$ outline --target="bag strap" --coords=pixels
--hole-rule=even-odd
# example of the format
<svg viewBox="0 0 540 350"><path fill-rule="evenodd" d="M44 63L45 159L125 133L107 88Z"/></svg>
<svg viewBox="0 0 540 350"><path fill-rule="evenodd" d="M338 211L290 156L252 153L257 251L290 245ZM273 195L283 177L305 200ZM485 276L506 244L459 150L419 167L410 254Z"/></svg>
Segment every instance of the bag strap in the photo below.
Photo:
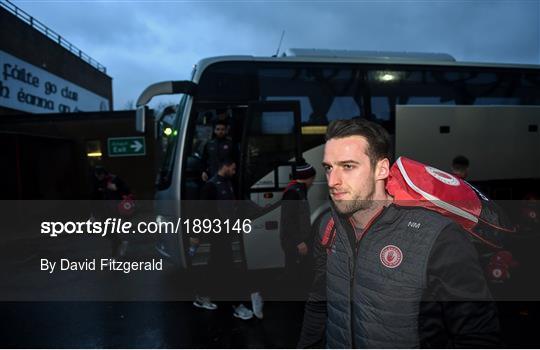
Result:
<svg viewBox="0 0 540 350"><path fill-rule="evenodd" d="M335 225L334 218L332 217L331 216L327 223L325 229L325 231L321 240L322 247L329 248L333 242L335 238L336 233L335 232Z"/></svg>

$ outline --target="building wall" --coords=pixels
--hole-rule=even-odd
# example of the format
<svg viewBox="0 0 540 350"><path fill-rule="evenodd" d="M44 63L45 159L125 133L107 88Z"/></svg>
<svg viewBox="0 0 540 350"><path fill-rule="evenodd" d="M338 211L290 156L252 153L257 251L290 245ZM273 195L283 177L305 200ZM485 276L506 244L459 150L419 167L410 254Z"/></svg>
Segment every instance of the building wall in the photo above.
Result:
<svg viewBox="0 0 540 350"><path fill-rule="evenodd" d="M5 169L0 178L9 190L4 192L0 199L87 199L91 190L91 166L101 165L124 180L134 193L137 199L153 199L157 168L153 123L150 116L146 121L147 129L145 136L146 152L141 156L109 157L107 147L107 139L111 137L124 137L143 136L135 131L135 111L122 111L118 112L95 112L64 114L32 114L4 116L0 121L0 159L6 160ZM99 158L87 157L88 145L99 142L103 156ZM70 186L70 190L66 191L66 186Z"/></svg>
<svg viewBox="0 0 540 350"><path fill-rule="evenodd" d="M71 82L96 94L106 98L110 101L109 109L112 110L113 103L112 88L112 78L105 74L67 50L5 9L0 6L0 50L7 52L9 54ZM0 113L5 112L0 109ZM92 53L85 52L90 55Z"/></svg>

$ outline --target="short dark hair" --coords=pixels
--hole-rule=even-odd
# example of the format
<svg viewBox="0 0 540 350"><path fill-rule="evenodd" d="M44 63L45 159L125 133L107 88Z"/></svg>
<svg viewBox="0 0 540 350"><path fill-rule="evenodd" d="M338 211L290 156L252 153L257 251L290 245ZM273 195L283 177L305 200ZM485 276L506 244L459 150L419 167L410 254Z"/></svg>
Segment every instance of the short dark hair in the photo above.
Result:
<svg viewBox="0 0 540 350"><path fill-rule="evenodd" d="M103 167L104 166L98 165L94 167L94 174L97 175L107 175L108 173L108 171Z"/></svg>
<svg viewBox="0 0 540 350"><path fill-rule="evenodd" d="M469 165L469 161L465 156L459 155L454 158L452 162L452 167L456 170L458 170L463 171L468 169Z"/></svg>
<svg viewBox="0 0 540 350"><path fill-rule="evenodd" d="M219 159L218 164L218 169L220 169L224 166L229 166L234 163L236 163L235 160L229 157L225 157L227 158L223 158Z"/></svg>
<svg viewBox="0 0 540 350"><path fill-rule="evenodd" d="M218 119L214 121L213 125L214 129L217 125L222 125L226 127L228 126L228 122L226 120L220 119Z"/></svg>
<svg viewBox="0 0 540 350"><path fill-rule="evenodd" d="M339 120L335 120L330 123L327 129L326 136L326 141L353 136L362 136L367 140L368 146L366 152L372 166L375 167L378 161L385 158L390 159L390 146L391 142L389 133L379 124L366 120L367 119L353 118L355 119Z"/></svg>

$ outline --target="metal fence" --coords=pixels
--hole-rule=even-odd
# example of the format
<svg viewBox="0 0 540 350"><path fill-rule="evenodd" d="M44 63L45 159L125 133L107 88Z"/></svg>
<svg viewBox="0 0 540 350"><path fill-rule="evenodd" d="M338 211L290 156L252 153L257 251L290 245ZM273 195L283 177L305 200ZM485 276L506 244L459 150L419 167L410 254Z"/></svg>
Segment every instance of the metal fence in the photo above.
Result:
<svg viewBox="0 0 540 350"><path fill-rule="evenodd" d="M50 39L57 43L78 57L91 65L100 71L106 74L106 67L101 64L77 47L39 21L12 3L8 0L0 0L0 6L1 6L32 27L45 35Z"/></svg>

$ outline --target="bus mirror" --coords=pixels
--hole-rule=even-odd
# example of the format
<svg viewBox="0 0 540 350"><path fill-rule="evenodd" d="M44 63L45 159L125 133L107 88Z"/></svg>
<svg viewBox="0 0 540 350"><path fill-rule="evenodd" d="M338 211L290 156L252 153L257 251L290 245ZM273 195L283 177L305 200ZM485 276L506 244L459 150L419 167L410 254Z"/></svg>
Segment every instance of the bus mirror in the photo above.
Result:
<svg viewBox="0 0 540 350"><path fill-rule="evenodd" d="M141 106L136 109L136 123L135 127L137 132L144 133L145 133L145 124L146 110L146 106Z"/></svg>
<svg viewBox="0 0 540 350"><path fill-rule="evenodd" d="M150 85L144 90L138 98L136 102L136 106L139 107L148 104L153 97L161 95L180 94L194 95L197 89L197 84L191 81L165 81Z"/></svg>
<svg viewBox="0 0 540 350"><path fill-rule="evenodd" d="M136 102L137 111L136 112L136 130L142 133L145 133L145 119L146 109L145 107L153 97L161 95L180 94L195 95L198 85L191 81L166 81L153 84L147 87L138 98Z"/></svg>

